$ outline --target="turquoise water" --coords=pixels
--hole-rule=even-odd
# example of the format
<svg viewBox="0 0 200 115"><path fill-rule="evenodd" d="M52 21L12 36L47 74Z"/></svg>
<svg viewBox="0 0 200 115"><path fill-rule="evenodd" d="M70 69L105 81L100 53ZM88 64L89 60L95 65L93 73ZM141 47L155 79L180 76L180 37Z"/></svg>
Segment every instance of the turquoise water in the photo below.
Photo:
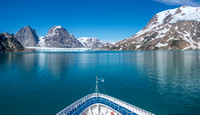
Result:
<svg viewBox="0 0 200 115"><path fill-rule="evenodd" d="M115 51L110 51L106 52L100 51L97 52L73 53L28 53L6 54L0 54L0 115L7 114L23 115L27 114L32 115L54 115L61 110L80 98L92 92L91 89L94 85L96 75L105 78L105 82L100 84L105 90L107 94L159 115L187 115L189 114L196 115L200 114L200 51L142 51L138 52L130 51L125 52Z"/></svg>

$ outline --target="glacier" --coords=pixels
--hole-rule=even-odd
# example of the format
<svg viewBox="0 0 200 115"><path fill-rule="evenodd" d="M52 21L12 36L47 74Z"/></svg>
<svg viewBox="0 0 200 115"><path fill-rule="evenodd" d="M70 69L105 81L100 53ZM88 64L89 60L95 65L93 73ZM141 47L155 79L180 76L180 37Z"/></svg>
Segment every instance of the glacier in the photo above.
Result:
<svg viewBox="0 0 200 115"><path fill-rule="evenodd" d="M32 49L36 51L34 52L80 52L91 51L91 48L61 48L47 47L25 47L28 49Z"/></svg>

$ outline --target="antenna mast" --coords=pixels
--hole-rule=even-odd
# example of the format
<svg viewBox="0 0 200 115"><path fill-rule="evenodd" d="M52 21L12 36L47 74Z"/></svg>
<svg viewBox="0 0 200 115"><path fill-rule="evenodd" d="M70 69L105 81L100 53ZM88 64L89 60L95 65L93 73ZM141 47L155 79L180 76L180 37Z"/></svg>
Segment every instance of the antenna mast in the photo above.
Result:
<svg viewBox="0 0 200 115"><path fill-rule="evenodd" d="M95 93L99 94L97 93L99 92L98 85L98 76L96 76L96 84Z"/></svg>
<svg viewBox="0 0 200 115"><path fill-rule="evenodd" d="M104 82L104 78L98 78L98 76L96 76L96 85L95 92L98 98L99 89L98 86L99 81L102 82Z"/></svg>

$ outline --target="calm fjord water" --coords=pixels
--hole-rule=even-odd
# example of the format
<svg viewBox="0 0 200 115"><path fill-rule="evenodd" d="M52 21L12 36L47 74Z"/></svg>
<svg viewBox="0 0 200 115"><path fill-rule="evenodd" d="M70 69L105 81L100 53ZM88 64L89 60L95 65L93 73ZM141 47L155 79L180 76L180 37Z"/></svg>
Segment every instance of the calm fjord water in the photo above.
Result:
<svg viewBox="0 0 200 115"><path fill-rule="evenodd" d="M8 114L23 115L27 114L32 115L54 115L61 110L80 98L88 94L95 83L95 75L105 78L105 82L101 84L109 95L120 99L134 105L159 115L185 115L189 114L196 115L200 114L200 51L142 51L138 52L130 51L124 52L116 51L104 52L99 51L97 52L73 53L28 53L6 54L0 54L0 115Z"/></svg>

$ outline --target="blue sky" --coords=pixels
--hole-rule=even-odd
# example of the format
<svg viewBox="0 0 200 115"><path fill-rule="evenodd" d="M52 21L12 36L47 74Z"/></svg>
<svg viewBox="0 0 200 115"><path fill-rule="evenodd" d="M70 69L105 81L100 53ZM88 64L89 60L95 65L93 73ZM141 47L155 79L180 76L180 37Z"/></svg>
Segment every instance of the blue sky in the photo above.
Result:
<svg viewBox="0 0 200 115"><path fill-rule="evenodd" d="M60 25L67 29L70 33L75 35L76 38L83 37L95 37L101 40L113 42L118 41L124 39L133 35L144 27L153 16L155 14L161 11L178 7L182 5L200 6L200 2L193 0L0 0L1 5L0 10L1 17L0 20L0 33L5 32L11 33L15 33L23 27L28 25L35 29L39 36L43 36L47 34L49 28L55 25Z"/></svg>

